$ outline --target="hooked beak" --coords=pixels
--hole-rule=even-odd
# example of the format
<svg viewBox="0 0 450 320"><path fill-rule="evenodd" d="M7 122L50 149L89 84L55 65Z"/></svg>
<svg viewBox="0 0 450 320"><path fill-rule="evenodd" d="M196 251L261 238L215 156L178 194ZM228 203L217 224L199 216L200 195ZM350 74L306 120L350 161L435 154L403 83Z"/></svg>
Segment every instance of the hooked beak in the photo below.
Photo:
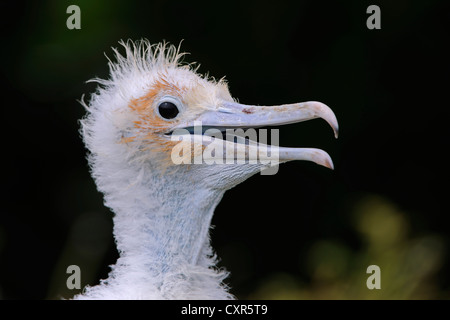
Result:
<svg viewBox="0 0 450 320"><path fill-rule="evenodd" d="M274 106L259 106L245 105L234 102L227 101L223 101L216 110L208 111L202 114L195 120L196 124L201 123L203 127L217 129L221 131L242 128L242 129L255 128L266 126L277 126L295 123L309 120L317 118L322 118L332 127L335 137L338 138L338 123L335 115L331 109L326 105L320 102L313 101L301 103L289 104ZM320 165L333 169L333 163L329 155L323 150L312 148L290 148L264 145L260 143L250 142L247 139L247 143L242 146L247 157L249 153L249 148L260 148L264 146L270 150L276 147L279 158L279 162L284 162L294 160L303 160L312 161ZM174 129L187 128L193 129L195 124L192 122L178 124Z"/></svg>

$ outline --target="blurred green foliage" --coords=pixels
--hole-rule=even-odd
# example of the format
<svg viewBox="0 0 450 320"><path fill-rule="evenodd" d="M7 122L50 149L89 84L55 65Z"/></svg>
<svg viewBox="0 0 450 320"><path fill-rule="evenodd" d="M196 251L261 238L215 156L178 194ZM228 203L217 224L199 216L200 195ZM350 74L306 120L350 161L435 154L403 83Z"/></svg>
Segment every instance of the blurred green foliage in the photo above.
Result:
<svg viewBox="0 0 450 320"><path fill-rule="evenodd" d="M311 246L307 261L309 280L305 281L296 275L283 273L273 275L263 281L259 288L247 298L254 299L441 299L450 297L449 292L440 292L438 280L435 276L437 271L441 268L445 250L445 244L439 236L431 234L413 237L409 235L410 230L408 218L408 214L398 209L395 204L383 197L376 195L367 195L355 205L353 215L354 227L359 233L364 245L356 251L336 239L326 239L318 241ZM371 265L378 265L381 270L381 289L375 289L369 290L366 285L367 278L372 274L366 274L366 268Z"/></svg>

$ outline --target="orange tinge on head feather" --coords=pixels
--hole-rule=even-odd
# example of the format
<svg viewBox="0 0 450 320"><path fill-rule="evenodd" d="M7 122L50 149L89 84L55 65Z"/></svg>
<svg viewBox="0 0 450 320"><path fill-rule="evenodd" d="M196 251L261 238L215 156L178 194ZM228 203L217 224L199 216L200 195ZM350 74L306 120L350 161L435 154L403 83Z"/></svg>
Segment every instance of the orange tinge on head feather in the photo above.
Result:
<svg viewBox="0 0 450 320"><path fill-rule="evenodd" d="M186 91L186 87L181 89L177 86L169 82L164 76L160 76L154 83L148 92L142 97L131 100L129 106L132 110L138 114L141 120L135 122L135 127L140 129L142 125L148 128L158 129L163 128L167 126L167 122L160 118L151 110L155 97L160 96L164 93L173 95L178 96L182 93Z"/></svg>
<svg viewBox="0 0 450 320"><path fill-rule="evenodd" d="M134 128L138 129L139 133L137 136L125 137L121 139L120 143L127 143L137 141L143 141L146 145L142 151L151 149L153 152L157 152L164 156L167 160L171 161L171 154L173 149L180 141L172 141L161 136L161 133L165 132L170 126L168 122L158 116L153 109L153 104L156 97L166 94L177 96L187 91L187 88L178 86L168 81L162 74L154 83L149 90L144 96L137 98L131 100L128 106L132 111L138 115L139 120L134 121ZM194 155L192 151L192 158Z"/></svg>

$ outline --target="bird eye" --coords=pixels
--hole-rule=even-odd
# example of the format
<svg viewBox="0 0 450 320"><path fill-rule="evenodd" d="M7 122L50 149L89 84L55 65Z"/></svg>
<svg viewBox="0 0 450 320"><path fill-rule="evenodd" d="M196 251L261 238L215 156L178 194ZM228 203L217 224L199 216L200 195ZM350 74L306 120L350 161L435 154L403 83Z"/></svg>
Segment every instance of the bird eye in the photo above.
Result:
<svg viewBox="0 0 450 320"><path fill-rule="evenodd" d="M159 114L164 118L167 119L174 119L179 113L180 112L178 108L174 103L166 101L167 102L162 102L158 107Z"/></svg>

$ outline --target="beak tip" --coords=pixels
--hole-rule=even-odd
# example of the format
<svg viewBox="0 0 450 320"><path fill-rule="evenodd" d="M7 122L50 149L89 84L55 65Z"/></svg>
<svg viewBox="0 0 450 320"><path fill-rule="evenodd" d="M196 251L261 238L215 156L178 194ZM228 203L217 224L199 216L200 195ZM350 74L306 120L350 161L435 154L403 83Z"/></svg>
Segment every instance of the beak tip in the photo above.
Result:
<svg viewBox="0 0 450 320"><path fill-rule="evenodd" d="M332 170L334 170L334 166L333 162L331 158L327 153L326 155L321 161L317 162L319 164Z"/></svg>
<svg viewBox="0 0 450 320"><path fill-rule="evenodd" d="M333 130L335 138L337 139L339 135L339 126L337 120L338 119L334 119L334 121L330 121L329 123Z"/></svg>
<svg viewBox="0 0 450 320"><path fill-rule="evenodd" d="M331 160L327 160L325 163L325 166L330 169L333 170L334 170L334 165L332 161Z"/></svg>

